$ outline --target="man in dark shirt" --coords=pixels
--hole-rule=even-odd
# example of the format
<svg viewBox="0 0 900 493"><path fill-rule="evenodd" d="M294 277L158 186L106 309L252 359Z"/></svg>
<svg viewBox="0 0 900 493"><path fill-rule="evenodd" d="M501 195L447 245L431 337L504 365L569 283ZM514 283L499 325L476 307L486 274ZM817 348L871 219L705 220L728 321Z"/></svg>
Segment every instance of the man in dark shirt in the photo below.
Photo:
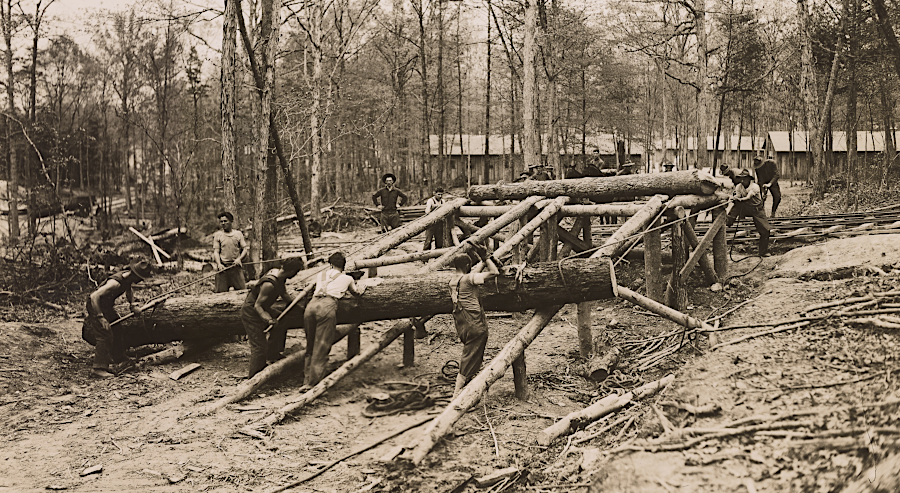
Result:
<svg viewBox="0 0 900 493"><path fill-rule="evenodd" d="M576 168L576 162L571 162L573 163L568 164L564 175L565 179L574 179L583 178L585 175Z"/></svg>
<svg viewBox="0 0 900 493"><path fill-rule="evenodd" d="M772 197L772 211L770 217L774 217L781 200L781 193L778 181L780 175L776 162L769 157L763 161L759 156L753 158L753 164L755 169L757 180L761 189L763 203L765 202L767 193L771 193Z"/></svg>
<svg viewBox="0 0 900 493"><path fill-rule="evenodd" d="M400 226L400 219L398 209L407 203L408 199L405 193L393 187L396 180L395 174L387 173L382 178L385 187L377 191L372 197L374 204L381 207L381 222L383 227L388 230L394 229Z"/></svg>

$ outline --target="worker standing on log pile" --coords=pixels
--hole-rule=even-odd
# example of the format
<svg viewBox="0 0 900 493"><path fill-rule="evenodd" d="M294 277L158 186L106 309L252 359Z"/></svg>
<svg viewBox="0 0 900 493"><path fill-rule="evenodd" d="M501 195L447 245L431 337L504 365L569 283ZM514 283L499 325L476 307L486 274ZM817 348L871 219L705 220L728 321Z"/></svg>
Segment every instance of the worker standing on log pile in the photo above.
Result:
<svg viewBox="0 0 900 493"><path fill-rule="evenodd" d="M766 216L759 186L754 182L754 178L748 169L744 169L732 179L735 184L733 195L733 202L727 210L727 225L732 226L736 220L742 217L751 217L759 235L758 251L760 257L768 257L768 244L771 227Z"/></svg>
<svg viewBox="0 0 900 493"><path fill-rule="evenodd" d="M768 194L771 193L772 197L772 205L770 217L775 217L777 209L781 201L781 193L778 181L780 174L777 166L774 160L770 158L763 160L758 156L753 158L753 163L756 174L756 178L762 191L762 200L764 204Z"/></svg>
<svg viewBox="0 0 900 493"><path fill-rule="evenodd" d="M453 315L457 333L463 345L454 392L454 398L458 395L469 381L477 375L481 368L488 336L486 317L480 298L479 286L484 284L486 280L499 276L499 271L493 259L487 256L487 250L482 245L474 245L476 253L488 271L481 273L471 273L472 259L466 254L457 255L452 261L458 275L449 285L453 305Z"/></svg>
<svg viewBox="0 0 900 493"><path fill-rule="evenodd" d="M233 228L234 215L227 211L223 211L217 217L222 229L214 234L213 241L213 256L216 263L216 268L218 272L215 277L215 293L227 292L232 287L236 290L246 289L246 283L243 270L242 262L249 254L249 246L242 232Z"/></svg>
<svg viewBox="0 0 900 493"><path fill-rule="evenodd" d="M125 354L125 345L120 329L111 326L119 317L114 307L116 298L124 293L133 313L140 314L141 310L134 300L132 286L152 275L151 265L145 259L130 263L128 270L114 274L107 279L106 283L90 295L86 305L87 313L82 330L82 339L95 346L95 355L93 365L93 375L106 379L115 375L110 372L110 363L134 364Z"/></svg>
<svg viewBox="0 0 900 493"><path fill-rule="evenodd" d="M286 292L286 280L292 278L305 267L303 260L297 256L284 260L281 269L273 269L261 277L249 291L241 308L240 317L249 341L251 353L249 363L248 378L252 377L270 364L284 358L283 351L285 347L287 329L276 324L280 311L271 307L280 296L289 306L294 298Z"/></svg>
<svg viewBox="0 0 900 493"><path fill-rule="evenodd" d="M431 226L427 229L423 246L423 251L432 250L432 239L436 249L444 248L443 236L444 226L443 221L439 221L435 225ZM443 196L444 191L442 187L436 188L433 196L427 200L425 210L425 216L445 203Z"/></svg>
<svg viewBox="0 0 900 493"><path fill-rule="evenodd" d="M398 208L403 206L407 203L408 199L405 193L394 187L396 180L395 175L388 173L382 176L382 181L385 186L377 191L372 197L374 204L381 208L381 218L382 227L384 231L395 229L400 226L400 218Z"/></svg>
<svg viewBox="0 0 900 493"><path fill-rule="evenodd" d="M354 278L343 272L347 261L343 253L335 252L329 258L330 268L318 274L312 299L307 305L304 315L304 326L306 333L306 349L304 377L304 384L312 387L319 383L326 373L328 358L333 343L336 330L336 320L338 300L348 291L357 296L362 295L365 289L364 285L357 285Z"/></svg>

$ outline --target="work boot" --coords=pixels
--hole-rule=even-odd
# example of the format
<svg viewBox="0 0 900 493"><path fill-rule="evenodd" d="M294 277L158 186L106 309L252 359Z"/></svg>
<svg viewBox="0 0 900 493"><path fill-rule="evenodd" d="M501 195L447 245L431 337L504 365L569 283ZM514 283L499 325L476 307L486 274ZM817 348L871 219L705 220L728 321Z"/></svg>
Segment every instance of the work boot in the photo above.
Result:
<svg viewBox="0 0 900 493"><path fill-rule="evenodd" d="M115 376L114 374L105 369L99 368L94 368L92 371L93 375L99 378L111 378Z"/></svg>

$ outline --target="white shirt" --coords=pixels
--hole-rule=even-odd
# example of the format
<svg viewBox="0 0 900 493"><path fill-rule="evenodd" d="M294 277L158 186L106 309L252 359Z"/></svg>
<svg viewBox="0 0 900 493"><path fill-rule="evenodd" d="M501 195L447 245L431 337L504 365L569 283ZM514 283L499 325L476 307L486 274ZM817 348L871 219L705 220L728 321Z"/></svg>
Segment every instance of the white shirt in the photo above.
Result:
<svg viewBox="0 0 900 493"><path fill-rule="evenodd" d="M316 287L313 295L326 295L338 299L342 298L354 281L352 277L336 269L331 268L321 273L317 276Z"/></svg>
<svg viewBox="0 0 900 493"><path fill-rule="evenodd" d="M430 197L426 203L425 214L428 214L440 205L444 204L443 196L440 200L435 197Z"/></svg>

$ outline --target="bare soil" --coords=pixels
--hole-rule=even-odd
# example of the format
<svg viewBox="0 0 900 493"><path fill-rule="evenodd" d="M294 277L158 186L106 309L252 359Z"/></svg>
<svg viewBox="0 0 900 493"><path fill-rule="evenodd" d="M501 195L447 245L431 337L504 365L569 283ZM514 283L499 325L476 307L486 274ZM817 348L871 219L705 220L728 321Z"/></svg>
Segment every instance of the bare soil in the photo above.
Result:
<svg viewBox="0 0 900 493"><path fill-rule="evenodd" d="M876 402L897 396L896 350L900 341L895 332L847 324L836 318L793 331L752 339L711 352L705 337L684 340L682 349L649 371L636 371L637 356L627 343L672 331L677 326L615 299L596 303L593 334L626 349L620 367L599 387L576 375L578 345L574 306L565 307L526 351L531 395L526 402L514 398L511 371L492 386L479 408L467 414L418 468L404 461L378 461L391 447L410 443L422 429L414 429L347 460L291 491L450 491L467 480L513 465L529 472L502 486L502 491L585 491L594 482L599 491L741 491L751 479L757 491L836 491L889 451L882 435L872 435L864 448L796 445L798 438L752 434L707 441L674 453L610 449L662 436L664 431L651 405L656 405L675 427L717 427L741 417ZM459 358L460 347L450 316L437 316L428 325L429 336L416 342L416 366L402 368L402 343L397 341L312 404L269 431L265 441L247 437L237 430L297 398L303 380L296 374L272 382L248 400L207 417L195 414L202 405L233 390L244 379L249 351L246 342L225 342L178 362L132 370L107 381L89 376L93 348L80 339L81 319L38 308L0 326L0 421L0 492L44 491L54 488L76 491L268 491L316 471L318 467L438 409L453 385L441 372L448 361ZM725 325L791 318L810 304L900 287L895 271L886 276L859 275L839 280L799 280L793 261L823 272L838 266L833 257L801 249L769 259L749 273L757 259L736 264L729 289L715 294L700 286L699 273L691 279L689 314L704 319L749 299L755 300L721 321ZM536 445L535 435L555 420L612 392L621 393L674 372L676 382L660 395L609 418L608 423L625 414L635 420L575 446L564 437L547 448ZM801 418L811 423L799 431L810 436L840 435L841 430L895 426L900 406L847 410ZM433 408L374 418L364 417L368 397L391 390L393 381L423 384L440 403ZM530 318L530 312L492 315L486 359L492 358ZM868 255L844 264L869 245L872 237L858 237L840 245L841 266L863 265L872 260ZM698 405L716 402L723 411L708 417L697 417L659 403L672 400ZM620 265L619 282L635 289L642 287L642 265ZM392 323L380 322L363 326L362 345L371 344ZM900 261L895 249L871 252L882 268ZM175 382L170 373L196 361L202 367ZM289 332L288 351L303 348L302 331ZM752 328L718 333L723 341L762 329ZM333 348L332 363L339 364L346 355L343 341ZM415 265L381 270L382 275L410 273ZM81 477L82 471L100 465L103 471ZM811 247L831 252L831 242ZM897 245L899 237L875 236ZM477 491L471 483L455 491ZM786 252L787 245L776 245L776 253ZM360 241L345 234L335 239Z"/></svg>

